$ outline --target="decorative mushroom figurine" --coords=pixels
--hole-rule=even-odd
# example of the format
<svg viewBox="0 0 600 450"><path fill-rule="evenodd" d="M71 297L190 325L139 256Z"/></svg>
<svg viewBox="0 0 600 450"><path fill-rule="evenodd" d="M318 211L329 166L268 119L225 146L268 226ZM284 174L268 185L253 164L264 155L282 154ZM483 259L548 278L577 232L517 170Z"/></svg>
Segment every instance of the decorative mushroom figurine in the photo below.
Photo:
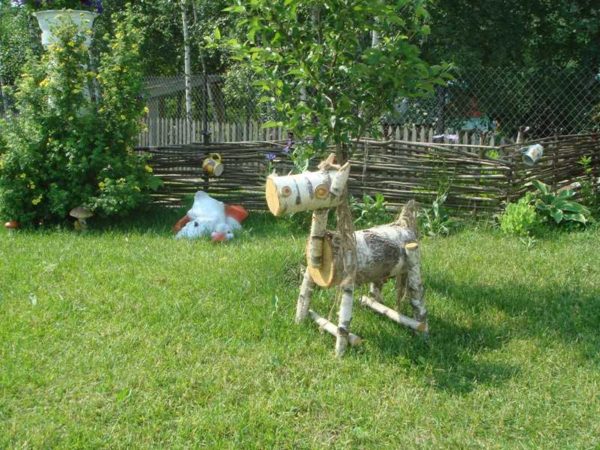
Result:
<svg viewBox="0 0 600 450"><path fill-rule="evenodd" d="M8 231L8 232L12 234L13 233L19 228L19 224L17 221L13 220L6 222L4 226Z"/></svg>
<svg viewBox="0 0 600 450"><path fill-rule="evenodd" d="M70 211L69 215L77 219L74 225L75 229L83 231L87 229L87 224L85 220L93 216L92 212L84 207L80 206L75 208Z"/></svg>

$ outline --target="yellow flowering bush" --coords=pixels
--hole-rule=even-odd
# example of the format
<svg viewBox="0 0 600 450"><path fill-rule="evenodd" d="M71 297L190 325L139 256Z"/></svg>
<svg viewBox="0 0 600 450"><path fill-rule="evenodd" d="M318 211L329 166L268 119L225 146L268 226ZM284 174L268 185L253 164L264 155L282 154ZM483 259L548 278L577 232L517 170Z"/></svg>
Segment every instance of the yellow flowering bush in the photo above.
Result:
<svg viewBox="0 0 600 450"><path fill-rule="evenodd" d="M0 161L0 214L1 219L17 220L25 224L58 222L64 220L73 207L85 205L101 215L119 215L127 213L149 201L149 192L161 183L152 173L146 159L133 151L138 135L145 106L142 99L142 74L138 50L141 37L132 14L124 14L115 27L114 37L106 36L108 51L100 55L98 73L88 69L88 55L83 45L83 37L78 35L72 25L65 24L55 31L59 41L52 45L40 60L32 60L26 67L17 89L16 98L19 114L1 124ZM128 69L115 71L116 67Z"/></svg>

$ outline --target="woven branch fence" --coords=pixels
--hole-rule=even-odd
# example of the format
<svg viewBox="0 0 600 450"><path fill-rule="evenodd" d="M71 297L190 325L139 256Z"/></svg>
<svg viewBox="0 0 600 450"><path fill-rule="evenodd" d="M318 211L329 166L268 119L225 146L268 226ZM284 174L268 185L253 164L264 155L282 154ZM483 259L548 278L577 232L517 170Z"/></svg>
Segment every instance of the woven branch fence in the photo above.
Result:
<svg viewBox="0 0 600 450"><path fill-rule="evenodd" d="M440 192L447 192L446 206L458 214L473 214L490 215L503 209L507 201L515 200L532 188L531 181L537 178L557 189L585 176L581 157L591 157L594 180L600 178L600 134L555 136L519 144L493 147L489 146L419 143L395 140L387 141L365 141L360 144L351 161L352 169L349 187L352 195L361 199L364 193L372 196L378 193L383 194L390 208L395 208L412 198L429 205ZM186 146L139 149L150 154L155 173L165 181L164 187L154 198L159 203L174 206L189 206L194 192L204 190L224 202L239 203L252 210L266 210L264 187L266 176L274 169L279 175L293 171L293 165L286 153L285 142L276 142L246 142L208 145L192 144ZM202 171L202 161L211 153L220 153L225 169L221 178L207 178ZM537 143L542 144L545 154L535 166L529 167L522 163L521 148Z"/></svg>

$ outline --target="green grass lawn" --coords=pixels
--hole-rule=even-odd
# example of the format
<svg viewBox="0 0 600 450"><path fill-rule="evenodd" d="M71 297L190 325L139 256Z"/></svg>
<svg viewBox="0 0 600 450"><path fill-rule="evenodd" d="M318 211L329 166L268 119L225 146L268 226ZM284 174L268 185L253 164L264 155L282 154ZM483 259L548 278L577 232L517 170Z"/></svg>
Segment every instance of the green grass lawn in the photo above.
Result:
<svg viewBox="0 0 600 450"><path fill-rule="evenodd" d="M166 211L141 221L78 234L68 231L23 232L12 235L0 231L0 448L179 448L183 447L232 448L600 448L600 230L560 235L538 241L532 248L492 230L472 229L445 239L424 239L422 250L431 334L428 342L356 305L352 330L365 339L361 347L349 350L341 361L333 356L334 340L311 323L296 326L293 321L305 240L304 232L268 216L250 217L243 235L226 244L174 240L168 229L179 213ZM331 309L334 291L318 292L313 306L326 317Z"/></svg>

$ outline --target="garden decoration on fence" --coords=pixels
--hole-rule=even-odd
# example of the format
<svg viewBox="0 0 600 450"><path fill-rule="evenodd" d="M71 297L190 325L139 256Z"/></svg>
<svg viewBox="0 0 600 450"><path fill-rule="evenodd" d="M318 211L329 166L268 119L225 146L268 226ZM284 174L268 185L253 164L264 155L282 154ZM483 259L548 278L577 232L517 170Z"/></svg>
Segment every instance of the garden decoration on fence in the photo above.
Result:
<svg viewBox="0 0 600 450"><path fill-rule="evenodd" d="M311 228L306 251L307 265L297 302L296 322L300 323L309 315L323 329L336 337L336 356L342 356L348 344L357 345L362 339L348 330L351 320L355 285L370 283L369 296L362 296L362 304L400 324L424 333L428 331L423 286L420 273L420 260L416 227L416 205L414 201L408 202L394 223L353 232L349 237L343 231L333 232L326 230L329 209L347 203L346 188L351 166L348 162L341 166L335 163L335 155L331 155L321 163L318 171L286 176L269 175L266 185L266 198L269 209L276 216L307 210L313 210ZM311 296L315 286L326 288L340 286L342 293L337 326L310 309ZM392 277L396 280L397 311L383 305L381 290L384 282ZM407 294L414 312L414 319L399 313L400 303ZM337 216L339 223L340 213L338 209Z"/></svg>

